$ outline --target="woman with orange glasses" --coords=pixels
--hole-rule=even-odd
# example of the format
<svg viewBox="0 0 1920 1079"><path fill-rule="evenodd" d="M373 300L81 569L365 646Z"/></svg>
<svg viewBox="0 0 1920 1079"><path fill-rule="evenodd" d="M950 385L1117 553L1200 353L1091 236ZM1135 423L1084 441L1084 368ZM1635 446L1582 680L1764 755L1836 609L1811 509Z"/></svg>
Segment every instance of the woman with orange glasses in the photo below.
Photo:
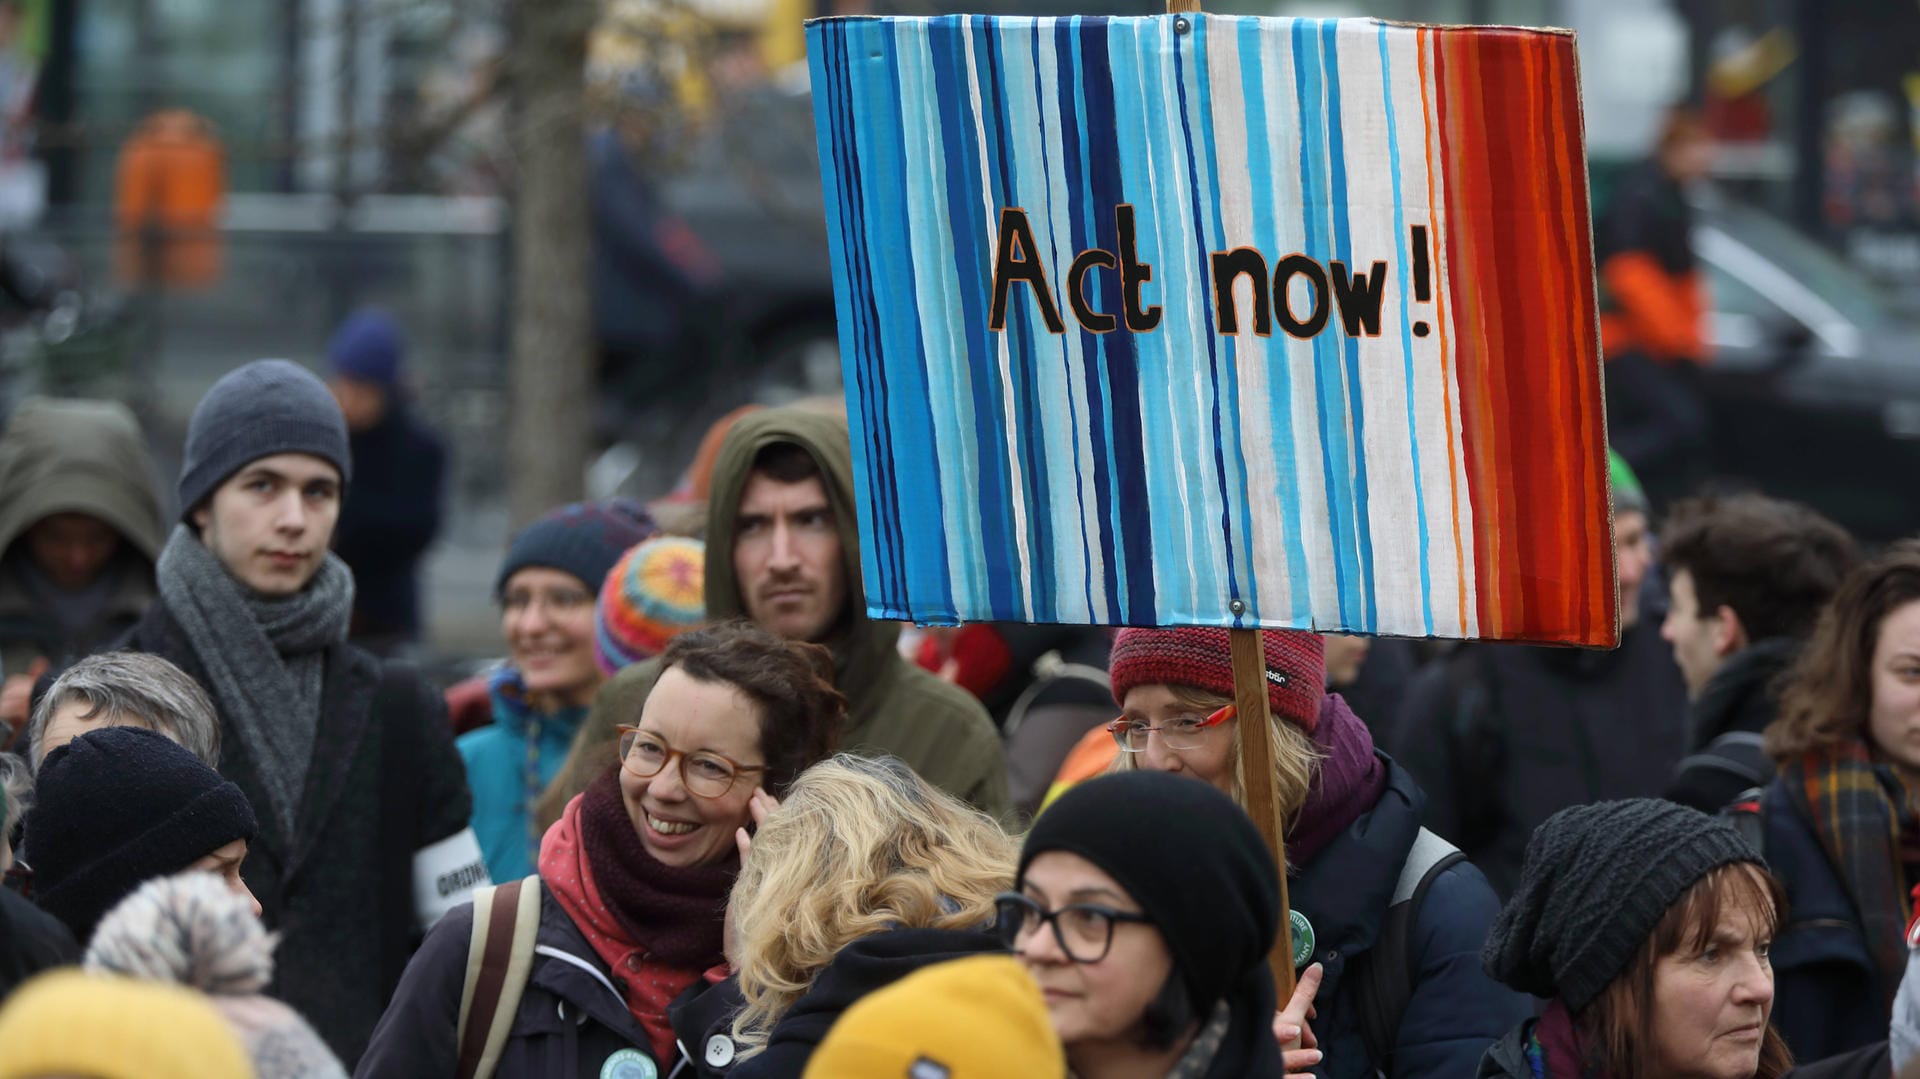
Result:
<svg viewBox="0 0 1920 1079"><path fill-rule="evenodd" d="M845 699L831 687L831 655L820 646L786 640L741 621L677 637L662 654L663 670L634 724L621 726L617 758L572 801L541 842L537 874L520 886L539 888L538 926L518 1008L498 1021L509 1024L492 1074L502 1077L595 1074L667 1075L680 1061L666 1009L684 991L725 977L724 912L749 829L768 813L800 772L828 755L845 713ZM434 927L409 965L356 1073L360 1076L464 1075L478 1037L459 1036L475 917L470 905L452 910ZM487 933L515 931L496 902ZM468 1013L474 1027L492 1027Z"/></svg>
<svg viewBox="0 0 1920 1079"><path fill-rule="evenodd" d="M1285 832L1290 927L1295 968L1322 967L1311 1041L1325 1056L1316 1074L1328 1079L1384 1075L1391 1079L1450 1079L1473 1074L1487 1046L1530 1013L1528 1000L1484 974L1479 953L1500 905L1482 874L1420 825L1426 798L1408 774L1374 746L1367 728L1338 695L1326 693L1322 638L1310 632L1269 630L1262 633L1278 806ZM1123 629L1116 638L1110 662L1112 689L1124 713L1109 728L1121 751L1115 771L1151 770L1189 776L1226 793L1245 809L1244 763L1239 759L1230 642L1225 629Z"/></svg>

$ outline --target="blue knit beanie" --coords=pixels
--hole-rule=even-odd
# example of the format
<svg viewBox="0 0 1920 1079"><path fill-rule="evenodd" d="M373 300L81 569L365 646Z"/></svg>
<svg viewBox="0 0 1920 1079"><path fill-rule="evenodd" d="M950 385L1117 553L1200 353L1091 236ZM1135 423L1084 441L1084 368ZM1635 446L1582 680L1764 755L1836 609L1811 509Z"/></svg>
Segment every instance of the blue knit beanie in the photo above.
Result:
<svg viewBox="0 0 1920 1079"><path fill-rule="evenodd" d="M508 580L521 569L538 566L561 570L578 578L591 596L597 596L609 571L627 550L650 537L658 528L641 504L627 497L602 501L573 503L551 511L524 528L513 538L496 580L496 598L503 598Z"/></svg>
<svg viewBox="0 0 1920 1079"><path fill-rule="evenodd" d="M404 335L396 319L383 308L363 308L353 313L335 332L328 345L328 358L334 372L351 379L390 388L396 384L405 347Z"/></svg>
<svg viewBox="0 0 1920 1079"><path fill-rule="evenodd" d="M223 482L251 462L283 453L309 454L333 465L339 472L343 488L350 479L351 458L345 421L336 401L321 380L301 366L280 358L249 363L220 378L195 407L189 424L177 488L182 521L190 521L193 513Z"/></svg>

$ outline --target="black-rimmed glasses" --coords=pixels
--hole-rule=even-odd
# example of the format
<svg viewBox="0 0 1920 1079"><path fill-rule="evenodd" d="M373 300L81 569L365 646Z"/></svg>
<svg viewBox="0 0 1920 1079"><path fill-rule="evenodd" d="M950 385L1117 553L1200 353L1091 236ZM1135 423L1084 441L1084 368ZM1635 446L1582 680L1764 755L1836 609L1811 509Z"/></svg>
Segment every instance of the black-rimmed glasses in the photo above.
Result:
<svg viewBox="0 0 1920 1079"><path fill-rule="evenodd" d="M1008 948L1017 948L1019 941L1037 931L1042 922L1049 925L1063 954L1075 963L1097 963L1104 959L1110 950L1116 925L1123 922L1151 924L1151 919L1142 914L1094 904L1071 904L1049 912L1034 900L1020 893L1008 892L995 896L999 931Z"/></svg>
<svg viewBox="0 0 1920 1079"><path fill-rule="evenodd" d="M640 778L653 778L677 758L682 782L690 794L709 799L722 797L730 791L743 775L767 771L765 765L744 765L716 752L708 751L687 752L674 749L657 736L633 726L621 725L619 731L618 754L624 768Z"/></svg>

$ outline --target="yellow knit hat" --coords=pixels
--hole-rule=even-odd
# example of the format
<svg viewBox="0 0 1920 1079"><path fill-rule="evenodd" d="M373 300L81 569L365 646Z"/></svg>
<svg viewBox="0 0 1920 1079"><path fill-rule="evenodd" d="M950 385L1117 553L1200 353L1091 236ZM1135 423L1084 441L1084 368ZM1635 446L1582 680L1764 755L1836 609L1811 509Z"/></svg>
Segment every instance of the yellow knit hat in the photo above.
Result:
<svg viewBox="0 0 1920 1079"><path fill-rule="evenodd" d="M21 986L0 1010L0 1079L23 1079L53 1075L80 1075L103 1079L252 1079L254 1072L229 1025L200 994L181 987L65 968L44 973Z"/></svg>
<svg viewBox="0 0 1920 1079"><path fill-rule="evenodd" d="M804 1079L1065 1079L1064 1053L1037 985L1016 958L986 954L931 966L867 997L847 1010L809 1060Z"/></svg>

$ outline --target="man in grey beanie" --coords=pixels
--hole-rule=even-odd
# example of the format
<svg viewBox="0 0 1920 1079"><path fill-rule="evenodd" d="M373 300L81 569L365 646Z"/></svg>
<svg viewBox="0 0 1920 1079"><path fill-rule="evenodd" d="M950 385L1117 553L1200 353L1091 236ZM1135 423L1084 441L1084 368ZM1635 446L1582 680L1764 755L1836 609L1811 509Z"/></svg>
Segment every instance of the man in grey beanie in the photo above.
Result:
<svg viewBox="0 0 1920 1079"><path fill-rule="evenodd" d="M270 927L282 934L274 993L307 1016L344 1062L356 1061L398 979L418 932L486 878L477 843L467 828L471 800L440 697L408 666L383 662L345 642L354 594L353 574L329 548L352 475L346 426L338 405L318 377L285 360L261 360L228 373L207 392L190 420L178 486L182 516L156 564L159 598L119 647L167 657L207 688L219 712L223 772L259 811L260 833L242 872Z"/></svg>

